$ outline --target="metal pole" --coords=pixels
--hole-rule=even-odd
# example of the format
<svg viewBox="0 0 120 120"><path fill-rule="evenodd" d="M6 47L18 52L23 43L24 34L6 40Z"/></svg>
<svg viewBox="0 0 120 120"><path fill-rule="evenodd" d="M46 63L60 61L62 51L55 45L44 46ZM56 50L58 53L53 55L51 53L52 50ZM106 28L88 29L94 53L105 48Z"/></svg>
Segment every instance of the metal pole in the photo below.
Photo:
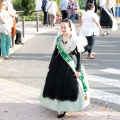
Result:
<svg viewBox="0 0 120 120"><path fill-rule="evenodd" d="M23 39L25 36L25 16L23 16L22 23L23 35Z"/></svg>
<svg viewBox="0 0 120 120"><path fill-rule="evenodd" d="M39 32L39 17L37 12L36 14L36 20L37 32Z"/></svg>

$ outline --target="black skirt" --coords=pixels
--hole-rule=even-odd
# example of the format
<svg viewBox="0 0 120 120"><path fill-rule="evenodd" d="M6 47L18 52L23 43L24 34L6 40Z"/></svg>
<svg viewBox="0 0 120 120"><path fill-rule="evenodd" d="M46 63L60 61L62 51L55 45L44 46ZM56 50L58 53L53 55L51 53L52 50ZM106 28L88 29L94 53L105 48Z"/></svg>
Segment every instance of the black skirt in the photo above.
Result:
<svg viewBox="0 0 120 120"><path fill-rule="evenodd" d="M78 97L79 90L78 85L78 83L75 76L74 77L74 73L73 71L61 56L59 53L52 62L51 65L50 69L47 75L45 85L43 91L43 97L47 97L53 100L56 99L62 101L67 101L65 100L72 101L76 101Z"/></svg>
<svg viewBox="0 0 120 120"><path fill-rule="evenodd" d="M104 9L101 9L100 20L100 25L105 28L112 28L113 24L113 22L111 18ZM109 12L112 14L110 15L113 15L112 10L112 8Z"/></svg>

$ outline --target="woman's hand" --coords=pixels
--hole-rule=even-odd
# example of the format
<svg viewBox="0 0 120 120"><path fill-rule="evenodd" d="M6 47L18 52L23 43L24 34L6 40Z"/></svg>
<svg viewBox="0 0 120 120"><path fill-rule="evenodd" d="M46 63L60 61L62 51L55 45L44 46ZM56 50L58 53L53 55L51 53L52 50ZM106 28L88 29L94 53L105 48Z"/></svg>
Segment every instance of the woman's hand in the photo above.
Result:
<svg viewBox="0 0 120 120"><path fill-rule="evenodd" d="M81 73L79 71L75 71L77 72L73 75L76 76L76 79L80 77Z"/></svg>

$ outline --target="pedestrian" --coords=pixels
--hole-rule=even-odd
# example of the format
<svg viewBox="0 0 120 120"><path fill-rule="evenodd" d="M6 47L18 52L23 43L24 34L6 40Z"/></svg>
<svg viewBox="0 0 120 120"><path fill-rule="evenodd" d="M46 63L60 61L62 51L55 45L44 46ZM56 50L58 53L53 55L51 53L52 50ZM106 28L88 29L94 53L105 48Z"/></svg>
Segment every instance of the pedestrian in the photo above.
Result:
<svg viewBox="0 0 120 120"><path fill-rule="evenodd" d="M24 45L24 42L23 44L21 35L22 29L20 29L20 28L16 26L16 31L15 44L20 45L18 44ZM16 20L16 25L18 23L19 19L18 18L14 19Z"/></svg>
<svg viewBox="0 0 120 120"><path fill-rule="evenodd" d="M48 22L49 24L48 19L48 15L46 7L47 7L48 0L43 0L42 3L41 10L42 8L43 14L43 26L48 26Z"/></svg>
<svg viewBox="0 0 120 120"><path fill-rule="evenodd" d="M92 53L93 45L94 47L95 37L97 35L99 35L99 31L102 32L102 29L99 23L99 19L97 15L94 11L95 8L93 3L87 3L86 6L86 10L82 15L82 23L80 31L80 34L85 36L87 38L87 42L88 44L84 47L85 51L84 52L88 51L88 55L87 59L93 59L95 58Z"/></svg>
<svg viewBox="0 0 120 120"><path fill-rule="evenodd" d="M114 12L113 9L113 5L111 1L112 0L100 0L99 2L100 16L100 24L102 27L103 29L104 27L104 35L103 33L104 36L109 34L109 29L112 29L114 31L118 29L117 24L115 18Z"/></svg>
<svg viewBox="0 0 120 120"><path fill-rule="evenodd" d="M15 9L13 7L13 1L11 0L6 0L6 2L7 8L6 8L9 14L13 20L13 24L11 28L12 29L11 32L12 43L11 47L14 47L14 41L15 43L14 39L15 41L16 29L16 22L15 18L19 17L18 16Z"/></svg>
<svg viewBox="0 0 120 120"><path fill-rule="evenodd" d="M61 1L59 5L62 16L62 19L68 18L68 15L67 8L69 0L61 0Z"/></svg>
<svg viewBox="0 0 120 120"><path fill-rule="evenodd" d="M54 0L50 0L48 3L46 8L48 12L50 25L52 27L54 27L56 21L56 17L57 11L58 10L56 2Z"/></svg>
<svg viewBox="0 0 120 120"><path fill-rule="evenodd" d="M95 7L95 11L94 11L96 14L97 10L97 5L96 0L87 0L87 3L93 3Z"/></svg>
<svg viewBox="0 0 120 120"><path fill-rule="evenodd" d="M65 19L63 19L60 25L60 27L61 33L56 37L55 42L56 42L55 45L56 46L52 56L51 61L49 65L49 69L45 82L45 84L40 96L40 100L41 104L50 109L58 112L57 117L60 118L65 116L66 112L79 111L83 110L85 106L87 106L89 103L89 88L88 83L85 72L83 65L82 67L81 59L81 55L80 53L83 48L82 47L79 43L79 39L77 37L73 23L67 18Z"/></svg>
<svg viewBox="0 0 120 120"><path fill-rule="evenodd" d="M0 45L1 49L1 54L3 58L8 59L12 57L9 55L10 44L11 42L10 31L11 33L12 20L9 14L6 10L6 2L5 1L1 3L0 6L0 26L5 26L2 32L2 28L0 31L1 31L0 33L1 47Z"/></svg>
<svg viewBox="0 0 120 120"><path fill-rule="evenodd" d="M77 11L79 8L77 0L70 0L67 7L68 14L68 18L74 23L75 18L77 13Z"/></svg>

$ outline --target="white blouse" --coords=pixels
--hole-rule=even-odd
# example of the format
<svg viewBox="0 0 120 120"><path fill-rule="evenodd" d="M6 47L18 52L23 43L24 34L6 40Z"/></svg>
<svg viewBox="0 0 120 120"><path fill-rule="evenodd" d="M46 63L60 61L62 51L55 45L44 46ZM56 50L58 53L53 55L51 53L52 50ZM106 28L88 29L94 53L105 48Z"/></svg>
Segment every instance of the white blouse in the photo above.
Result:
<svg viewBox="0 0 120 120"><path fill-rule="evenodd" d="M95 18L93 19L97 19L95 20L99 22L99 18L96 13L95 14L93 10L88 10L82 14L82 25L80 30L80 34L84 35L85 36L92 36L94 34L95 35L99 35L99 29L92 19Z"/></svg>

